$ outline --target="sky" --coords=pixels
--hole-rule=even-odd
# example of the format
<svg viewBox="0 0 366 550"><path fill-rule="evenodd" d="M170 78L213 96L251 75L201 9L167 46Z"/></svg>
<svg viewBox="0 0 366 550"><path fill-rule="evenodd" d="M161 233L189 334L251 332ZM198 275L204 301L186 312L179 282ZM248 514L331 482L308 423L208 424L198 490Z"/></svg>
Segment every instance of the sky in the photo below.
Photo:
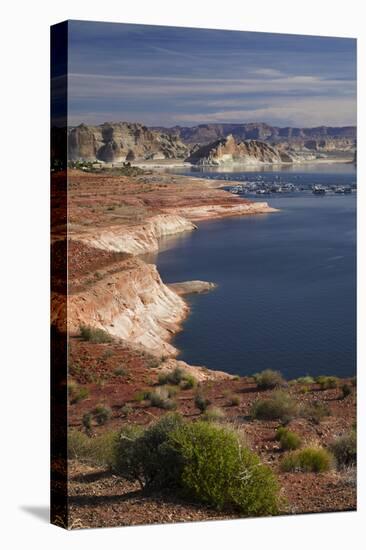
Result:
<svg viewBox="0 0 366 550"><path fill-rule="evenodd" d="M290 35L108 23L69 21L69 125L86 124L100 124L107 121L141 122L149 126L191 126L208 123L226 123L264 122L272 125L306 127L323 125L340 126L356 124L356 39Z"/></svg>

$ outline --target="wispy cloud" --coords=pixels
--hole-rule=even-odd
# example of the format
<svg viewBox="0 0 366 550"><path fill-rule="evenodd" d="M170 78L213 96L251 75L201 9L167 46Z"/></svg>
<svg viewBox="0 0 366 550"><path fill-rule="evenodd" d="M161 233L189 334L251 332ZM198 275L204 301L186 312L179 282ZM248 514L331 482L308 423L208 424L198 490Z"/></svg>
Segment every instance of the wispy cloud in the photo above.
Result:
<svg viewBox="0 0 366 550"><path fill-rule="evenodd" d="M195 124L203 122L227 122L258 120L280 125L355 124L356 76L355 40L344 39L205 30L78 22L70 25L69 78L69 111L71 123L99 123L105 120L135 120L154 125Z"/></svg>

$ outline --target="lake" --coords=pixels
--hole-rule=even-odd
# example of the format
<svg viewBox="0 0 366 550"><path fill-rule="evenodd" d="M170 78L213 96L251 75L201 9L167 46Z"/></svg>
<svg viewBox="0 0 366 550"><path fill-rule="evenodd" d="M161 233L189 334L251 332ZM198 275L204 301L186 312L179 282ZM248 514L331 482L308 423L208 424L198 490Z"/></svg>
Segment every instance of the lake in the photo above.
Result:
<svg viewBox="0 0 366 550"><path fill-rule="evenodd" d="M179 358L190 363L241 375L247 375L268 368L280 370L287 379L308 375L330 374L346 377L356 373L356 194L316 196L310 190L310 185L352 185L356 180L355 168L351 165L327 165L310 169L293 168L285 171L218 172L214 170L199 170L198 176L252 182L256 177L267 178L269 183L279 177L285 183L295 183L302 191L259 198L252 195L253 200L265 200L280 211L276 213L199 222L197 231L170 240L156 258L157 266L164 282L173 282L197 279L218 283L218 288L210 293L188 296L191 313L173 342L181 352Z"/></svg>

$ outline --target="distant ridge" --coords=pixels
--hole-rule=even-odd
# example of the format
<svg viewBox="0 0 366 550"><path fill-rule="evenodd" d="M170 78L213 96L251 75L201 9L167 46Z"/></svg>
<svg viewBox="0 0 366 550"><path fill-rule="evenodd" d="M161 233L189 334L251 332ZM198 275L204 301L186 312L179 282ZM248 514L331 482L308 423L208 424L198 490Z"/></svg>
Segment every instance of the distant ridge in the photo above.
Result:
<svg viewBox="0 0 366 550"><path fill-rule="evenodd" d="M305 141L316 140L337 140L338 145L342 145L342 140L344 140L344 145L354 145L357 134L357 130L356 126L348 126L338 127L322 126L306 128L292 127L288 126L284 127L272 126L262 122L259 123L253 122L251 123L222 123L202 124L190 127L176 125L172 127L152 127L151 129L177 136L186 144L200 144L209 143L216 140L224 138L231 134L238 140L243 140L254 139L263 141L280 142L287 142L298 143L306 147Z"/></svg>

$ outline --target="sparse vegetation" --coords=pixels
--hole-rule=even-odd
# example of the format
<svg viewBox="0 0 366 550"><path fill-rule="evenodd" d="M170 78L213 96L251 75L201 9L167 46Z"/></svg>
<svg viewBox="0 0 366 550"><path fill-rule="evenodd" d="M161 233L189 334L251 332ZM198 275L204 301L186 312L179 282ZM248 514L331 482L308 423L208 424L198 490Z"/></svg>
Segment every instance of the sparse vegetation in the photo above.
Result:
<svg viewBox="0 0 366 550"><path fill-rule="evenodd" d="M307 403L302 407L301 412L301 416L318 425L324 417L330 416L331 412L327 404L319 401L315 401L313 402Z"/></svg>
<svg viewBox="0 0 366 550"><path fill-rule="evenodd" d="M298 449L301 445L301 438L295 433L283 427L279 427L276 432L276 440L279 441L282 450L288 451L289 450L294 450Z"/></svg>
<svg viewBox="0 0 366 550"><path fill-rule="evenodd" d="M101 329L88 326L84 325L80 325L80 335L83 340L88 341L94 343L108 343L112 341L112 337L105 331Z"/></svg>
<svg viewBox="0 0 366 550"><path fill-rule="evenodd" d="M229 394L227 400L228 405L231 406L238 406L240 403L240 398L238 395L234 394Z"/></svg>
<svg viewBox="0 0 366 550"><path fill-rule="evenodd" d="M352 392L352 391L351 387L347 384L343 384L341 388L342 394L342 398L344 399L349 396Z"/></svg>
<svg viewBox="0 0 366 550"><path fill-rule="evenodd" d="M93 415L98 425L103 425L111 418L112 414L112 410L107 406L100 404L95 407L93 411Z"/></svg>
<svg viewBox="0 0 366 550"><path fill-rule="evenodd" d="M211 403L211 401L201 393L197 393L195 397L194 402L195 405L200 411L202 414L206 410Z"/></svg>
<svg viewBox="0 0 366 550"><path fill-rule="evenodd" d="M293 418L297 415L298 408L296 403L290 395L282 391L276 391L271 398L265 399L260 399L255 402L252 408L252 414L253 418L261 420L279 420L285 423L289 422Z"/></svg>
<svg viewBox="0 0 366 550"><path fill-rule="evenodd" d="M69 396L70 404L75 404L82 400L87 398L89 395L89 390L84 386L80 386L76 383L72 381L68 381L68 392Z"/></svg>
<svg viewBox="0 0 366 550"><path fill-rule="evenodd" d="M196 379L193 376L186 372L186 370L180 367L176 367L173 371L160 373L158 379L158 383L161 385L171 384L172 385L180 385L184 389L189 389L195 387L197 383Z"/></svg>
<svg viewBox="0 0 366 550"><path fill-rule="evenodd" d="M167 388L158 388L147 395L151 405L153 406L167 410L172 410L176 408L176 403L171 398L171 394Z"/></svg>
<svg viewBox="0 0 366 550"><path fill-rule="evenodd" d="M342 467L351 466L355 465L357 461L357 440L356 431L353 430L349 433L339 437L332 442L330 446L330 450L334 455L336 459L338 467Z"/></svg>
<svg viewBox="0 0 366 550"><path fill-rule="evenodd" d="M219 407L214 407L212 406L207 408L203 414L203 419L210 422L219 422L223 421L226 417L225 412Z"/></svg>
<svg viewBox="0 0 366 550"><path fill-rule="evenodd" d="M261 372L254 375L253 377L259 389L263 390L272 389L276 387L284 386L286 383L280 372L269 369L266 369Z"/></svg>
<svg viewBox="0 0 366 550"><path fill-rule="evenodd" d="M333 376L319 376L315 378L315 382L319 385L321 390L335 389L338 386L339 380L337 377Z"/></svg>
<svg viewBox="0 0 366 550"><path fill-rule="evenodd" d="M68 435L68 458L73 459L86 460L94 464L113 468L115 460L116 450L116 445L118 440L118 436L117 432L106 432L96 437L90 437L84 433L76 430L69 430Z"/></svg>
<svg viewBox="0 0 366 550"><path fill-rule="evenodd" d="M300 378L296 379L296 383L304 385L309 385L315 383L315 381L313 377L309 376L305 376L303 377L298 377Z"/></svg>
<svg viewBox="0 0 366 550"><path fill-rule="evenodd" d="M114 369L114 375L121 377L123 377L127 375L127 371L122 367L118 367Z"/></svg>
<svg viewBox="0 0 366 550"><path fill-rule="evenodd" d="M332 455L324 448L315 448L309 447L302 450L293 451L284 456L281 462L281 470L287 472L293 471L306 472L313 472L318 473L327 471L332 467L333 459Z"/></svg>

